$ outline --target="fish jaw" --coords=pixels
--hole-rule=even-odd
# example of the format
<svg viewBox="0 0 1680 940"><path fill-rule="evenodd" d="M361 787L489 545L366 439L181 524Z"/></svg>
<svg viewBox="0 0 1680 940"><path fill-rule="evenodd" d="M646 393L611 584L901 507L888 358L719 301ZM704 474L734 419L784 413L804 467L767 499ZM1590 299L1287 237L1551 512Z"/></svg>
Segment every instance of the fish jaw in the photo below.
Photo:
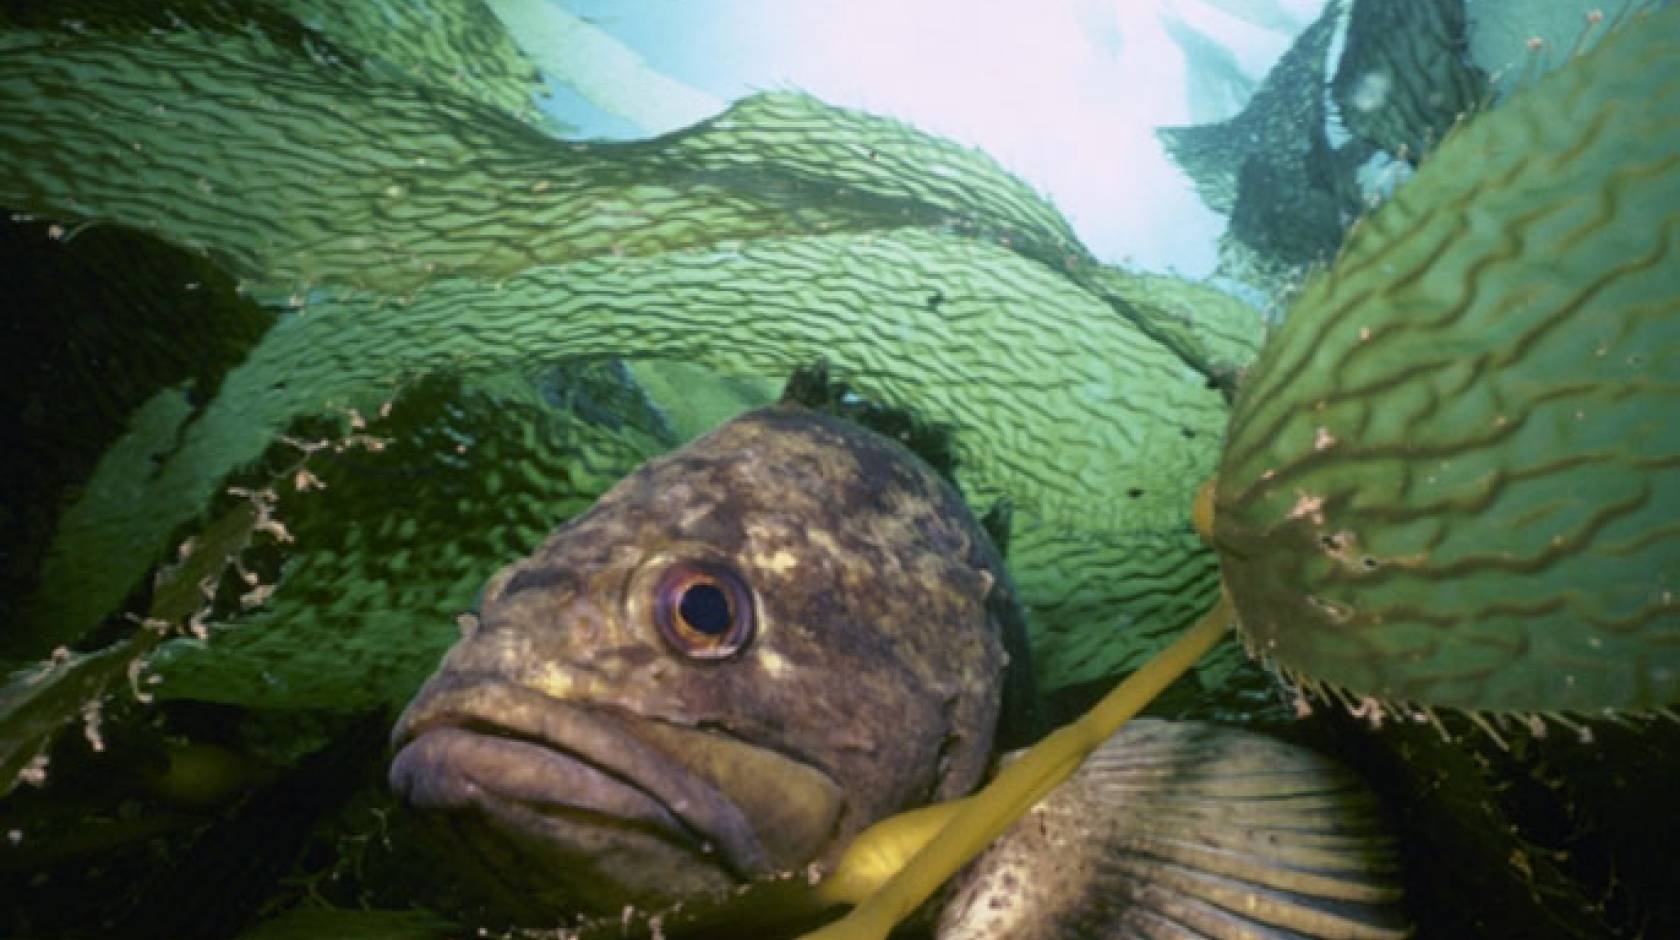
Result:
<svg viewBox="0 0 1680 940"><path fill-rule="evenodd" d="M615 913L624 905L664 905L768 876L806 863L826 849L842 807L841 789L820 771L723 733L671 725L609 709L561 700L500 679L452 679L414 700L394 729L390 785L403 801L437 819L444 831L461 840L498 882L540 912ZM765 813L763 800L728 792L734 780L709 778L705 767L753 765L774 780L784 812Z"/></svg>

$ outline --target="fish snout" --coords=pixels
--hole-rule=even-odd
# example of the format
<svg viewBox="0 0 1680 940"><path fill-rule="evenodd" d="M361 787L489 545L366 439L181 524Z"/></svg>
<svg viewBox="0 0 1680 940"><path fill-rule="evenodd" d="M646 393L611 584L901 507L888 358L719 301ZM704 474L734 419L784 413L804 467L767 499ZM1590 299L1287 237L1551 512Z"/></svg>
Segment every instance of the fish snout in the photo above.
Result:
<svg viewBox="0 0 1680 940"><path fill-rule="evenodd" d="M532 880L529 890L554 899L554 910L613 910L624 904L664 904L800 867L826 849L844 801L839 787L819 770L721 732L679 726L560 699L504 682L463 682L440 674L403 714L393 732L392 790L411 807L449 820L448 830L485 832L512 854L497 879Z"/></svg>

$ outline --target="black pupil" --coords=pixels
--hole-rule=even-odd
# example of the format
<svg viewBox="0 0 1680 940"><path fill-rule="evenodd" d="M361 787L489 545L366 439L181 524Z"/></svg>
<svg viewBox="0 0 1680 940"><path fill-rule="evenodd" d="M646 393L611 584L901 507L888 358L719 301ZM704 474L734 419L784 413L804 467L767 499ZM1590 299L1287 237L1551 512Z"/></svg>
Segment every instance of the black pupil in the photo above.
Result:
<svg viewBox="0 0 1680 940"><path fill-rule="evenodd" d="M679 613L686 623L696 631L711 636L719 636L728 631L733 621L727 596L718 586L711 584L694 584L684 591L679 606Z"/></svg>

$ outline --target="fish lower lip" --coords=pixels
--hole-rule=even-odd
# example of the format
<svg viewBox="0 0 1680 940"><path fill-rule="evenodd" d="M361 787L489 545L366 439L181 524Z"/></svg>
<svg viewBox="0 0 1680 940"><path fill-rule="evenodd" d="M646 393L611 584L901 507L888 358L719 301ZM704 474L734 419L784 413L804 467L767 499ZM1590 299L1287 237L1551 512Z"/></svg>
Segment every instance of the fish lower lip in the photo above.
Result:
<svg viewBox="0 0 1680 940"><path fill-rule="evenodd" d="M563 701L513 683L469 677L452 680L418 696L396 723L392 744L400 749L390 768L391 787L413 804L438 809L478 809L524 825L544 815L650 831L662 840L703 855L739 880L770 872L765 847L740 808L711 785L629 732L625 717L579 703Z"/></svg>
<svg viewBox="0 0 1680 940"><path fill-rule="evenodd" d="M549 817L568 817L648 830L670 840L698 849L703 840L653 794L581 757L549 744L490 729L480 729L464 725L438 725L423 731L399 752L391 767L391 780L412 804L429 809L483 809L495 814L509 804Z"/></svg>

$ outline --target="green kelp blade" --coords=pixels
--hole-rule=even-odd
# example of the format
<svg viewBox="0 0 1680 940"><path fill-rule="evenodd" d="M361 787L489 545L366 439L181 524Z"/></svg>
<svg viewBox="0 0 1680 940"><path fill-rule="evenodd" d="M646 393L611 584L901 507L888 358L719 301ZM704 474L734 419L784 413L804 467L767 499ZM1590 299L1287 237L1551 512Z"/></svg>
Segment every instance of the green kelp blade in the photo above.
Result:
<svg viewBox="0 0 1680 940"><path fill-rule="evenodd" d="M280 55L267 58L270 66L285 58L300 57L350 70L366 70L371 76L432 86L474 100L535 125L551 121L537 109L537 95L544 90L537 69L484 0L431 0L425 3L391 0L337 3L326 0L163 0L153 3L111 2L107 0L57 0L49 4L15 3L0 11L0 26L24 48L39 40L51 44L123 37L137 44L174 38L202 44L216 35L246 36L247 50L263 58L269 50ZM167 110L156 114L163 121L171 118Z"/></svg>
<svg viewBox="0 0 1680 940"><path fill-rule="evenodd" d="M240 502L232 506L194 538L177 563L161 572L155 583L148 616L130 636L95 651L77 653L61 647L47 660L0 680L0 798L5 796L27 777L44 782L45 758L55 738L77 717L87 723L90 743L96 751L104 749L97 736L100 707L113 690L126 687L140 698L139 671L145 659L171 631L184 631L201 609L208 609L211 595L226 569L237 564L256 531L260 518L254 503ZM33 774L25 772L37 760Z"/></svg>
<svg viewBox="0 0 1680 940"><path fill-rule="evenodd" d="M1580 711L1655 709L1680 697L1680 275L1680 8L1636 17L1599 46L1451 135L1392 200L1360 225L1336 264L1307 288L1240 388L1218 477L1215 545L1248 642L1294 675L1357 696L1477 710Z"/></svg>
<svg viewBox="0 0 1680 940"><path fill-rule="evenodd" d="M216 479L205 470L255 459L292 420L315 413L322 402L363 400L388 389L388 376L448 375L528 368L549 358L612 355L621 350L696 361L723 374L774 375L825 356L873 400L915 402L919 415L956 431L959 481L976 506L1008 494L1016 506L1010 560L1045 644L1073 643L1049 662L1066 674L1096 679L1130 665L1208 606L1217 588L1216 565L1184 521L1189 479L1210 475L1224 404L1199 376L1065 279L996 245L909 229L882 235L790 238L722 253L707 249L535 269L496 288L463 278L439 282L399 308L373 296L346 298L336 309L285 319L224 382L223 393L175 437L169 458L138 485L146 499L73 509L65 525L84 547L62 556L67 577L82 569L72 559L103 554L96 546L140 543L166 506L185 508ZM446 513L448 528L401 551L367 553L335 546L354 527L376 534L422 512L390 506L361 520L350 505L333 514L343 532L300 533L300 553L313 541L332 552L318 563L343 570L331 589L288 600L283 582L273 609L357 612L302 646L329 663L328 637L356 645L359 663L379 647L403 650L416 613L471 597L472 579L518 555L498 536L498 553L459 557L447 581L429 580L432 566L504 526L506 506L480 501L492 516ZM566 455L515 433L531 412L517 407L494 433L499 455L484 465L515 481L559 473ZM930 316L916 284L942 285L947 316ZM1031 331L1005 360L988 338ZM355 637L346 630L379 621L401 628L396 633ZM369 602L380 597L409 599L385 609ZM1061 381L1047 388L1040 378L1053 368ZM1053 467L1041 455L1063 454Z"/></svg>
<svg viewBox="0 0 1680 940"><path fill-rule="evenodd" d="M522 50L540 65L546 77L567 87L595 108L630 124L640 133L668 129L722 110L722 102L709 93L660 72L634 49L591 20L547 0L481 0L493 12Z"/></svg>
<svg viewBox="0 0 1680 940"><path fill-rule="evenodd" d="M330 937L340 940L449 940L472 935L472 931L426 910L393 910L316 907L298 907L262 922L238 935L237 940L313 940Z"/></svg>
<svg viewBox="0 0 1680 940"><path fill-rule="evenodd" d="M159 698L187 698L261 708L323 708L346 710L399 705L411 696L459 634L455 619L471 609L489 570L521 556L635 466L677 444L621 366L608 362L474 375L428 377L404 388L381 417L369 414L365 431L378 447L323 447L309 457L303 487L288 478L275 484L274 516L284 523L291 540L276 546L278 581L272 593L244 611L236 609L211 622L208 642L186 637L164 644L149 662L149 686ZM260 464L302 459L295 445L273 445ZM287 436L313 444L331 438L294 426Z"/></svg>
<svg viewBox="0 0 1680 940"><path fill-rule="evenodd" d="M74 225L121 224L206 253L287 313L210 403L141 416L61 521L28 627L70 638L114 608L165 546L168 531L198 511L234 469L256 458L297 418L376 407L418 376L490 374L578 356L687 359L723 376L782 376L823 356L864 395L952 429L963 491L980 507L1007 495L1016 507L1014 568L1047 650L1039 677L1050 688L1114 676L1134 666L1211 604L1218 582L1213 556L1183 524L1191 486L1212 472L1227 408L1207 369L1241 367L1258 343L1258 318L1227 299L1165 279L1129 280L1093 264L1053 207L982 154L889 121L790 94L755 95L706 123L652 140L609 145L557 141L475 98L348 57L319 55L320 43L278 42L279 30L216 26L109 32L94 11L77 30L7 28L0 42L0 202Z"/></svg>
<svg viewBox="0 0 1680 940"><path fill-rule="evenodd" d="M406 703L458 636L457 619L472 608L490 570L519 557L641 463L746 408L775 401L774 383L725 383L684 364L648 360L634 369L608 360L570 362L544 368L465 376L435 375L410 384L366 430L381 446L320 452L308 464L316 482L299 491L287 481L278 485L274 510L293 538L278 547L281 584L261 605L211 622L209 643L184 638L165 644L149 662L149 680L158 698L187 698L262 708L362 709ZM270 451L296 453L283 443Z"/></svg>
<svg viewBox="0 0 1680 940"><path fill-rule="evenodd" d="M478 98L436 86L430 69L409 76L383 60L334 53L333 41L296 23L275 25L273 8L248 3L264 21L191 23L139 32L116 5L71 31L10 27L0 33L0 203L67 223L123 224L216 256L231 273L290 307L312 301L311 289L347 284L398 300L431 281L458 275L494 283L532 267L803 234L919 227L978 235L1050 262L1078 262L1086 256L1056 209L986 155L883 118L832 107L796 92L755 95L690 128L643 142L570 142L549 136Z"/></svg>
<svg viewBox="0 0 1680 940"><path fill-rule="evenodd" d="M1413 161L1430 152L1464 114L1476 111L1491 95L1486 74L1462 54L1469 33L1467 5L1461 0L1433 0L1403 4L1362 1L1351 4L1343 54L1335 64L1330 93L1349 132L1398 159ZM1478 9L1478 29L1489 13Z"/></svg>
<svg viewBox="0 0 1680 940"><path fill-rule="evenodd" d="M388 62L416 81L464 94L537 126L548 120L537 108L537 96L544 91L535 62L523 51L485 0L432 0L423 4L404 0L362 0L353 4L326 0L267 0L272 6L290 13L302 24L342 44Z"/></svg>

